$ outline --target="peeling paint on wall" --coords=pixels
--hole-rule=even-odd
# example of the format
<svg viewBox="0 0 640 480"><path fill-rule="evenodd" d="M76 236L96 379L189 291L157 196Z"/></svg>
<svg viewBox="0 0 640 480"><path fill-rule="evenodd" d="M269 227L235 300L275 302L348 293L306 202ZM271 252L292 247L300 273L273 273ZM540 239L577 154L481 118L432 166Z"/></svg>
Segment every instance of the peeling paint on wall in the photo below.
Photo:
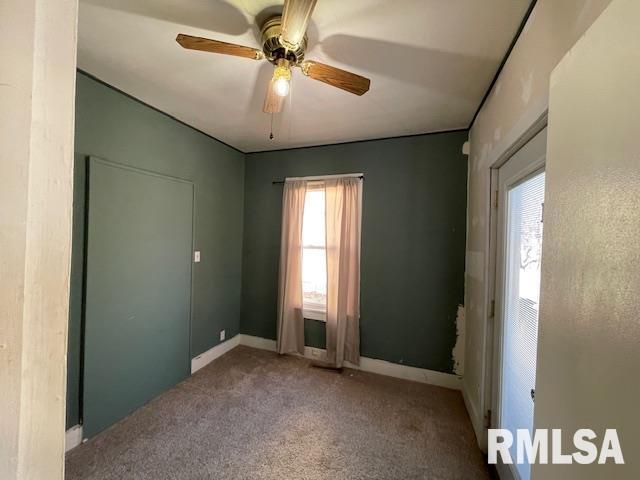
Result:
<svg viewBox="0 0 640 480"><path fill-rule="evenodd" d="M499 126L495 128L494 133L494 139L495 141L499 141L501 139L502 135L502 130L501 126Z"/></svg>
<svg viewBox="0 0 640 480"><path fill-rule="evenodd" d="M452 351L453 365L453 372L457 375L463 375L464 371L465 338L465 309L464 305L458 305L456 320L456 331L457 339Z"/></svg>
<svg viewBox="0 0 640 480"><path fill-rule="evenodd" d="M522 88L521 94L521 98L524 105L528 104L531 98L533 89L533 85L534 75L533 71L529 71L528 75L525 77L520 79L521 88Z"/></svg>

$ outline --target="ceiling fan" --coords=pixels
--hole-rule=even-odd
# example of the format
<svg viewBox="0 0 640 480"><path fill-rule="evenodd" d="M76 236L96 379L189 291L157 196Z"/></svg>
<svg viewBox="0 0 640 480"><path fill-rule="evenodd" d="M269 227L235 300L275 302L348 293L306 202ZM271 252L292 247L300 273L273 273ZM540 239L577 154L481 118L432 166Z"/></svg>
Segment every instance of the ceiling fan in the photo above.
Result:
<svg viewBox="0 0 640 480"><path fill-rule="evenodd" d="M283 15L270 16L261 27L262 43L262 50L205 38L179 34L175 40L182 46L187 49L237 56L257 60L265 59L274 65L273 76L268 86L263 108L264 113L277 113L281 111L283 100L288 94L293 67L299 67L304 75L357 95L362 95L369 90L370 83L369 79L347 71L317 62L303 59L307 43L306 29L317 0L284 0Z"/></svg>

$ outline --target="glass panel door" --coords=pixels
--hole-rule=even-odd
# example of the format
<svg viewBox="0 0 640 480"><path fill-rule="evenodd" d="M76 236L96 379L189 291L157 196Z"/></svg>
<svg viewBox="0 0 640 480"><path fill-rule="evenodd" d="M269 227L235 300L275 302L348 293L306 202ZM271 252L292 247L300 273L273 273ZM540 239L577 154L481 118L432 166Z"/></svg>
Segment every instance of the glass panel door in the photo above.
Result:
<svg viewBox="0 0 640 480"><path fill-rule="evenodd" d="M508 429L515 438L510 453L514 463L517 458L517 429L525 429L532 433L534 424L534 412L539 301L540 292L543 219L543 209L545 182L546 128L543 128L497 170L497 231L495 300L493 376L491 428ZM529 480L531 465L504 464L499 457L496 467L501 480Z"/></svg>
<svg viewBox="0 0 640 480"><path fill-rule="evenodd" d="M503 331L501 405L501 427L510 430L516 436L517 429L526 429L532 432L534 407L536 362L541 265L542 237L543 224L542 218L545 178L544 171L539 173L510 188L507 195L506 213L504 278L503 311ZM531 466L523 464L515 466L521 480L529 480ZM511 448L511 457L516 460L516 441Z"/></svg>

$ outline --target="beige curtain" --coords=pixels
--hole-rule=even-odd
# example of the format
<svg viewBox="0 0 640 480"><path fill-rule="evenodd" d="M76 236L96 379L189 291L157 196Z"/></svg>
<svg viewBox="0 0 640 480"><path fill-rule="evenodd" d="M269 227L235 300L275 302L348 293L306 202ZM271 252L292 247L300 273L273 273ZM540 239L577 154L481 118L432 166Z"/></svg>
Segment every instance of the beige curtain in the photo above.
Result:
<svg viewBox="0 0 640 480"><path fill-rule="evenodd" d="M302 310L303 303L302 294L302 232L304 205L306 190L306 181L286 181L284 185L283 198L279 276L278 309L277 338L277 351L281 354L293 352L304 354L304 324Z"/></svg>
<svg viewBox="0 0 640 480"><path fill-rule="evenodd" d="M340 368L345 360L359 365L360 267L361 214L362 180L354 176L325 180L326 204L326 241L327 263L327 295L326 334L327 362Z"/></svg>

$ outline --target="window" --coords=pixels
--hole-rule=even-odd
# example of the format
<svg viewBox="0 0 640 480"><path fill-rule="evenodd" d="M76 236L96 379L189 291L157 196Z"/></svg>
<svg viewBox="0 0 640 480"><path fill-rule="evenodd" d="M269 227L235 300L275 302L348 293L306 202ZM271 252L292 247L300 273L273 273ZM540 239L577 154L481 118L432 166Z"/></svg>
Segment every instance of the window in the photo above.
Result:
<svg viewBox="0 0 640 480"><path fill-rule="evenodd" d="M305 198L302 233L302 242L303 246L302 265L303 314L304 318L326 321L326 301L327 287L326 254L325 215L325 191L322 184L308 184Z"/></svg>

